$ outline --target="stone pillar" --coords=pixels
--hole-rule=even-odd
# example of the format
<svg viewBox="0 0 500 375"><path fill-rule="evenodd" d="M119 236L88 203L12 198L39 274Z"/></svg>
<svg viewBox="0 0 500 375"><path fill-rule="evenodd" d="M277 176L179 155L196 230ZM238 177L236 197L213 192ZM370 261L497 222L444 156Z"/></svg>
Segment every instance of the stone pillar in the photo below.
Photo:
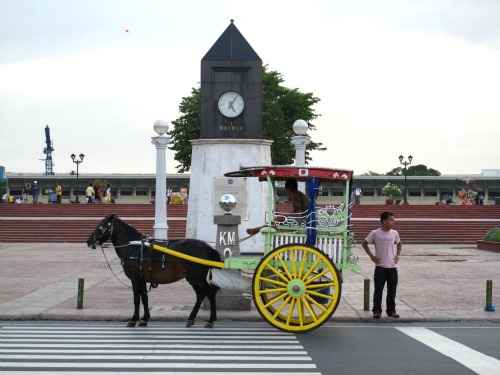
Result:
<svg viewBox="0 0 500 375"><path fill-rule="evenodd" d="M291 138L291 142L293 146L294 144L295 150L295 166L300 167L304 167L305 165L305 157L306 147L310 142L310 137L306 135L296 135Z"/></svg>
<svg viewBox="0 0 500 375"><path fill-rule="evenodd" d="M168 130L168 126L166 122L160 120L155 122L154 129L158 136L152 138L152 144L155 145L156 151L156 182L155 207L154 238L160 240L168 240L167 208L166 201L166 149L169 143L169 137L165 135Z"/></svg>
<svg viewBox="0 0 500 375"><path fill-rule="evenodd" d="M214 222L217 226L216 245L216 249L223 260L232 256L240 256L239 245L239 238L238 227L241 223L241 217L237 215L233 215L229 213L227 214L214 216Z"/></svg>
<svg viewBox="0 0 500 375"><path fill-rule="evenodd" d="M223 260L230 257L238 256L240 255L239 246L239 240L238 227L241 222L241 217L237 215L234 215L230 214L218 215L214 215L214 222L217 226L216 249ZM251 307L250 299L243 297L241 291L225 289L221 289L217 295L217 307L224 310L240 310L250 311ZM226 273L234 273L235 277L239 277L241 273L240 270L232 270L228 269L222 271Z"/></svg>
<svg viewBox="0 0 500 375"><path fill-rule="evenodd" d="M305 167L306 163L306 158L305 160L306 153L306 149L307 145L311 142L311 138L307 134L308 126L306 121L300 119L295 121L293 125L293 129L296 135L291 138L291 142L295 149L295 167ZM300 181L299 186L299 190L305 193L305 183Z"/></svg>

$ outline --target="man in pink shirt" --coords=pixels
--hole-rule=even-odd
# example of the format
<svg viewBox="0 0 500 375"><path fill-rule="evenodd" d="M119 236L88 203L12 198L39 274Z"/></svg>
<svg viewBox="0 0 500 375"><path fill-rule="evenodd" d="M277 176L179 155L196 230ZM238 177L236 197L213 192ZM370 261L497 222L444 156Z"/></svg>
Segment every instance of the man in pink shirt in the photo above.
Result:
<svg viewBox="0 0 500 375"><path fill-rule="evenodd" d="M398 275L397 266L402 247L400 240L399 233L393 229L394 225L394 217L392 212L383 212L380 216L381 228L377 229L371 231L362 243L362 247L370 258L376 265L374 273L374 281L375 287L373 299L373 315L374 319L380 319L382 311L382 295L385 284L387 282L386 312L389 317L400 318L396 312L395 299L398 280ZM372 254L368 244L374 244L375 248L375 254Z"/></svg>

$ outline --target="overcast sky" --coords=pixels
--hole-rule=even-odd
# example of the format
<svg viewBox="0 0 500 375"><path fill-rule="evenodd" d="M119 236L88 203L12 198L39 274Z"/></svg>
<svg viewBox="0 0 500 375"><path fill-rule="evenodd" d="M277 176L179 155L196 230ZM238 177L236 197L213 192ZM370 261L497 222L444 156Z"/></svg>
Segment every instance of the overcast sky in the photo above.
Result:
<svg viewBox="0 0 500 375"><path fill-rule="evenodd" d="M311 92L322 99L316 110L322 115L316 122L319 130L311 135L328 146L328 151L313 153L314 165L349 168L360 174L369 170L385 172L397 166L399 153L414 155L414 162L426 164L445 173L477 173L484 168L500 168L500 0L331 1L226 1L46 0L42 1L0 0L0 163L10 172L42 172L43 127L50 124L55 150L55 172L66 173L73 168L69 154L84 152L87 156L81 167L82 172L149 173L154 171L154 149L150 142L153 120L177 118L180 99L199 83L200 59L228 25L231 18L266 64L284 74L288 86ZM174 162L170 156L168 171L174 173Z"/></svg>

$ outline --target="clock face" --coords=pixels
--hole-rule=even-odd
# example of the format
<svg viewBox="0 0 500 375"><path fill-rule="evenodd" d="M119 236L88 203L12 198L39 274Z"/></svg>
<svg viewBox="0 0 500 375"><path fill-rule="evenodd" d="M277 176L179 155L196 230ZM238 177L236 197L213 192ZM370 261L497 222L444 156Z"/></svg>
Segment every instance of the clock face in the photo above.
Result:
<svg viewBox="0 0 500 375"><path fill-rule="evenodd" d="M235 118L239 116L243 112L245 104L242 96L238 93L234 91L228 91L223 94L219 97L218 104L218 108L221 114L228 118Z"/></svg>

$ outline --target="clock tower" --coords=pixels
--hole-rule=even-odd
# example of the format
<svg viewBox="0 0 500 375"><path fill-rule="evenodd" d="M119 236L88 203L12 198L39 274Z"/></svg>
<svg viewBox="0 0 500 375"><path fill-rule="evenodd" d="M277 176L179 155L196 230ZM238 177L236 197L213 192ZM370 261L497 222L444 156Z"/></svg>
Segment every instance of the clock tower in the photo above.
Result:
<svg viewBox="0 0 500 375"><path fill-rule="evenodd" d="M271 141L263 139L262 120L263 94L262 75L263 71L261 59L232 21L201 60L201 125L200 138L192 140L192 156L187 224L187 237L214 243L217 231L213 216L224 214L218 204L220 197L226 193L234 194L238 204L232 213L241 217L239 238L245 237L247 228L262 225L265 216L267 185L254 179L226 178L224 174L244 166L271 165ZM243 253L247 251L263 251L262 237L256 236L243 243L240 249Z"/></svg>
<svg viewBox="0 0 500 375"><path fill-rule="evenodd" d="M201 64L201 138L223 138L256 139L262 138L262 108L263 104L262 79L262 61L231 20L230 24L202 59Z"/></svg>

